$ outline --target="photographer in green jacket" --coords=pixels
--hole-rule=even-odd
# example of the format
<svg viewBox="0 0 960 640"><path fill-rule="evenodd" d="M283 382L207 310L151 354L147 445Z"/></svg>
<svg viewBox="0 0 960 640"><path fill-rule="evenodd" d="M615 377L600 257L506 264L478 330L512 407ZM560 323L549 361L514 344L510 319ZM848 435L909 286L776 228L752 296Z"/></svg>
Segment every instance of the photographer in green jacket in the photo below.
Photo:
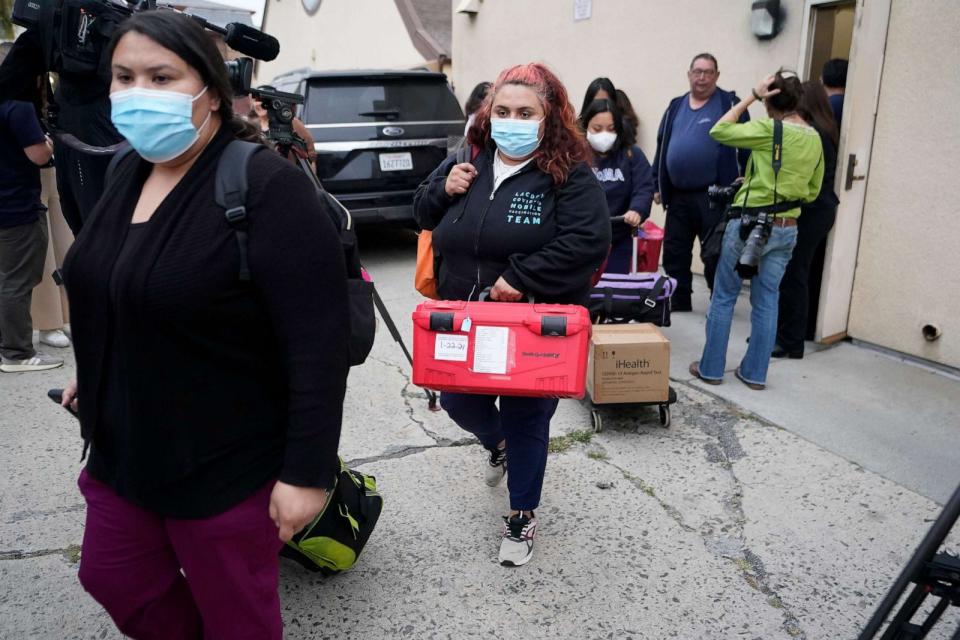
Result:
<svg viewBox="0 0 960 640"><path fill-rule="evenodd" d="M823 151L818 133L796 112L802 96L801 81L793 74L781 70L759 82L750 95L730 109L709 132L721 144L752 150L746 176L730 207L706 327L706 342L700 361L690 364L690 373L710 384L721 384L725 368L727 347L734 309L744 278L751 278L751 337L747 351L734 375L753 390L765 389L767 371L776 336L780 282L797 240L797 221L802 203L813 201L819 193L824 172ZM762 100L770 117L738 124L740 117L755 100Z"/></svg>

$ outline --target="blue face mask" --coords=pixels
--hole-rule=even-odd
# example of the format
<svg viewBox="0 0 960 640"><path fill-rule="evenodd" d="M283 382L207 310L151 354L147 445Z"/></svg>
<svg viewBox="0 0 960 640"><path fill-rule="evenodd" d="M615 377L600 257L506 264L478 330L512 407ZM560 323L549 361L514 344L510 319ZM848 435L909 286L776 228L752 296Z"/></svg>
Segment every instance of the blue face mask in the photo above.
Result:
<svg viewBox="0 0 960 640"><path fill-rule="evenodd" d="M540 144L539 131L540 120L536 121L501 118L491 118L491 135L499 150L502 154L510 158L523 158L534 152Z"/></svg>
<svg viewBox="0 0 960 640"><path fill-rule="evenodd" d="M197 96L170 91L136 88L115 92L110 95L112 105L111 120L118 131L145 160L154 163L163 163L180 156L195 143L210 117L210 113L198 129L192 123L193 104L208 88L204 88Z"/></svg>

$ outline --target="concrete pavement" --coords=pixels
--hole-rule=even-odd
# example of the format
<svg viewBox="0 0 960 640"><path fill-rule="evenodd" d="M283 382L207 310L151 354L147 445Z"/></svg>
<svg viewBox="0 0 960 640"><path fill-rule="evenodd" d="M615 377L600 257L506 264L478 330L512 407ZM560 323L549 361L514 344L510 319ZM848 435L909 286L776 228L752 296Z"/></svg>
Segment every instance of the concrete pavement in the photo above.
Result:
<svg viewBox="0 0 960 640"><path fill-rule="evenodd" d="M854 638L939 510L937 503L960 479L956 444L960 431L948 401L960 388L958 381L846 344L801 360L774 364L768 391L753 393L729 375L724 386L700 388L685 371L702 345L704 300L697 298L695 314L675 314L672 364L679 398L670 430L660 429L653 409L604 413L605 432L591 436L588 406L564 400L555 419L535 558L527 567L509 570L495 563L500 517L507 507L505 485L491 490L482 483L484 451L441 413L428 412L422 392L408 384L409 367L382 325L370 360L351 374L341 453L380 482L386 501L380 524L354 571L324 580L291 563L282 564L281 589L287 638L700 638L815 639ZM83 505L75 485L80 449L76 422L43 397L48 387L62 386L73 366L54 372L0 376L0 462L7 471L0 479L0 638L119 638L108 618L76 584L77 545L82 541ZM395 320L409 341L409 314L420 300L411 287L415 244L410 233L389 232L363 236L365 259ZM742 304L731 344L731 364L746 333ZM919 399L925 413L917 415L911 401ZM952 631L960 617L951 610Z"/></svg>

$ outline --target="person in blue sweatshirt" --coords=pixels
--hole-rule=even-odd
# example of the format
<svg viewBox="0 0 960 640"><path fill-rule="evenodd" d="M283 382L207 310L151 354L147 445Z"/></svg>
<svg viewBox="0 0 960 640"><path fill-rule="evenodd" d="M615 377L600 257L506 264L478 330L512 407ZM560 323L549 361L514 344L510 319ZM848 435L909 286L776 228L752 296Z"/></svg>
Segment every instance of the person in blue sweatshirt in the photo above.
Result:
<svg viewBox="0 0 960 640"><path fill-rule="evenodd" d="M589 104L581 115L581 122L593 153L592 168L605 193L611 218L623 216L623 222L612 222L612 246L605 271L615 273L629 273L631 269L633 230L649 217L655 186L651 166L639 146L631 145L624 134L623 118L615 102L607 100L595 100Z"/></svg>

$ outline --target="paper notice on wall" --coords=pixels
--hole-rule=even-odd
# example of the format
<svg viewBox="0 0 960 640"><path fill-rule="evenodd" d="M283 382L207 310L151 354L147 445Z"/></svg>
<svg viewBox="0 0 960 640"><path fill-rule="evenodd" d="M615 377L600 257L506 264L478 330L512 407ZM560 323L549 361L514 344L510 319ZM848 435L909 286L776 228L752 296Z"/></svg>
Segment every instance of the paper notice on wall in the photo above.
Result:
<svg viewBox="0 0 960 640"><path fill-rule="evenodd" d="M505 327L476 326L475 335L473 371L479 373L502 374L507 374L508 350L510 329Z"/></svg>
<svg viewBox="0 0 960 640"><path fill-rule="evenodd" d="M586 20L592 17L592 0L574 0L574 20L577 21Z"/></svg>
<svg viewBox="0 0 960 640"><path fill-rule="evenodd" d="M466 362L467 358L469 337L467 335L447 334L437 334L435 341L434 359L447 361Z"/></svg>

